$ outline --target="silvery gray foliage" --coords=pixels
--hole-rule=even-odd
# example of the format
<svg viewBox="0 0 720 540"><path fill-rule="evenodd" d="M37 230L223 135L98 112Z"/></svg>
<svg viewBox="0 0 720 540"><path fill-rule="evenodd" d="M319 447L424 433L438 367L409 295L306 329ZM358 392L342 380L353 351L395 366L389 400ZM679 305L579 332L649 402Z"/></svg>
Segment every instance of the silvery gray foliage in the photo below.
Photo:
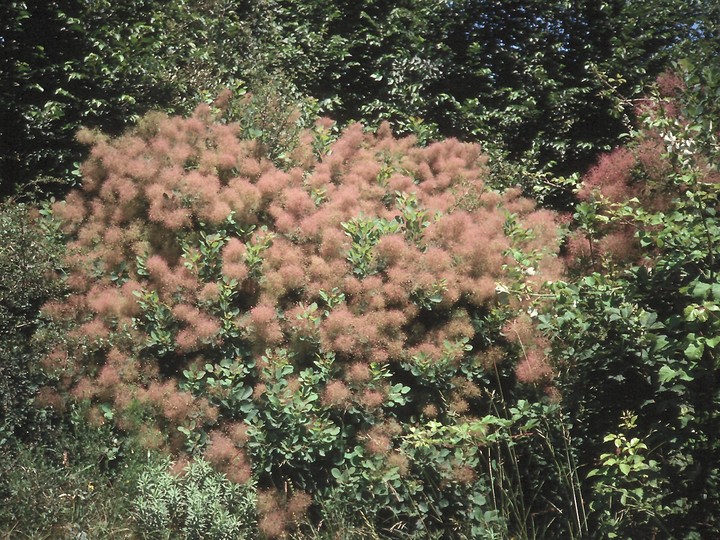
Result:
<svg viewBox="0 0 720 540"><path fill-rule="evenodd" d="M225 476L214 471L208 462L198 459L188 464L181 475L171 474L168 459L150 466L139 476L136 487L138 494L133 504L133 518L142 532L144 538L163 539L178 538L190 540L210 539L214 540L247 539L256 537L255 522L255 487L252 481L242 485L230 482Z"/></svg>

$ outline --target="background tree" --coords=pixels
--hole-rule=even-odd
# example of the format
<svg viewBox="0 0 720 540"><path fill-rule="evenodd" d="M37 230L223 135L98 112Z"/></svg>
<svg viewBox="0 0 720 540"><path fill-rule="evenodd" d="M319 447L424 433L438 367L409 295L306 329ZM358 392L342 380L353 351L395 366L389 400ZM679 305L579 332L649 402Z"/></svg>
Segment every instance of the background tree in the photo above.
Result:
<svg viewBox="0 0 720 540"><path fill-rule="evenodd" d="M4 52L0 69L3 73L0 100L3 106L0 121L0 193L8 194L30 181L41 179L48 193L63 193L67 187L49 187L48 182L67 184L77 180L77 164L82 158L81 146L73 139L81 125L117 134L150 109L157 108L177 113L187 113L200 102L214 99L222 87L239 88L254 75L258 87L267 82L255 36L262 37L262 6L254 3L241 4L227 0L185 0L168 4L152 0L111 2L106 0L59 0L50 2L7 2L2 5L0 33Z"/></svg>
<svg viewBox="0 0 720 540"><path fill-rule="evenodd" d="M532 167L550 167L555 173L566 174L587 168L599 151L611 149L632 123L632 100L667 67L674 56L689 49L679 46L702 39L711 41L719 13L698 2L616 0L603 2L533 1L488 2L484 0L402 2L391 3L368 1L334 4L282 1L272 4L279 29L288 25L296 31L291 46L315 57L311 79L293 72L294 52L287 50L284 68L306 93L333 102L333 114L340 122L359 118L371 123L381 119L390 119L401 132L419 131L423 136L456 136L479 141L517 163L524 159ZM316 40L320 36L329 47L318 50ZM420 119L429 124L427 128L418 126Z"/></svg>
<svg viewBox="0 0 720 540"><path fill-rule="evenodd" d="M718 10L701 2L616 0L601 2L537 1L426 0L394 3L364 0L358 2L189 0L168 4L151 0L136 2L60 0L46 3L8 2L2 6L3 80L0 96L3 104L1 173L3 193L38 177L70 178L81 153L71 137L81 124L115 133L152 107L187 113L198 100L208 100L223 86L254 86L280 79L280 88L298 88L301 94L314 96L339 122L391 120L399 132L414 132L424 140L450 135L484 142L489 149L531 169L550 167L556 173L567 174L588 166L597 152L616 144L632 113L630 102L641 88L665 68L669 59L701 41L717 43Z"/></svg>

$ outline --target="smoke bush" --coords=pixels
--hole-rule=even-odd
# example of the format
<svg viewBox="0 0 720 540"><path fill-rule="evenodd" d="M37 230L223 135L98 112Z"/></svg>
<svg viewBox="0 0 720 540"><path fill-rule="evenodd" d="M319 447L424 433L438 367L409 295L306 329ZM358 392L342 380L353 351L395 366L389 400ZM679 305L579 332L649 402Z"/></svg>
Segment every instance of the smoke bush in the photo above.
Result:
<svg viewBox="0 0 720 540"><path fill-rule="evenodd" d="M637 217L637 211L651 213L669 213L675 208L678 198L693 188L693 182L715 185L720 179L713 161L703 154L709 149L704 147L698 134L699 128L683 108L682 101L688 99L687 90L681 78L673 72L666 72L657 78L655 94L642 101L637 112L642 122L638 130L631 133L627 144L601 156L595 166L588 171L578 193L581 203L578 207L575 216L579 229L569 240L567 245L571 266L589 262L594 266L601 261L623 265L641 262L649 266L654 255L640 240L660 223L649 225ZM688 176L686 172L692 160L694 179ZM707 131L716 137L712 127Z"/></svg>
<svg viewBox="0 0 720 540"><path fill-rule="evenodd" d="M374 134L352 124L331 144L325 121L303 134L284 171L262 156L256 141L239 138L239 125L215 123L208 108L200 107L190 119L146 116L134 131L114 140L84 132L83 139L92 141L91 157L83 166L84 186L53 207L68 236L69 298L44 308L48 317L74 323L62 350L53 351L53 373L68 395L107 407L115 424L133 434L156 425L164 440L152 442L172 453L202 454L218 469L241 482L249 478L249 465L265 487L288 486L312 494L338 485L343 474L357 457L368 453L378 467L408 475L426 473L413 467L412 446L400 444L411 423L462 425L489 411L483 393L498 368L510 377L517 361L523 382L548 384L553 374L544 357L543 344L528 332L508 343L500 331L528 294L560 273L555 215L537 209L515 189L500 193L485 188L486 160L478 146L451 139L420 148L412 138L396 139L385 124ZM460 478L453 492L460 498L479 481L471 469L482 466L475 453L458 451L446 476ZM398 497L412 496L397 473ZM497 288L506 292L498 304Z"/></svg>

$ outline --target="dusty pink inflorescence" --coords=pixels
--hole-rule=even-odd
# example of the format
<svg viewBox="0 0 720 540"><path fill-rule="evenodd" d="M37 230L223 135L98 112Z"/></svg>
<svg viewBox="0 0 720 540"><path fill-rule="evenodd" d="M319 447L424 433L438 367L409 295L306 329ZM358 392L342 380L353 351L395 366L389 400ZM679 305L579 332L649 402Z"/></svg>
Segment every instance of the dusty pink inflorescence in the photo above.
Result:
<svg viewBox="0 0 720 540"><path fill-rule="evenodd" d="M607 217L615 209L622 206L637 206L651 212L665 212L672 207L674 201L684 190L683 182L677 182L677 168L672 156L685 155L691 150L674 148L671 142L675 137L673 130L680 132L687 128L689 120L683 117L679 97L685 89L683 80L675 73L665 72L656 79L658 96L640 101L635 114L646 122L630 144L601 155L595 165L585 174L578 196L580 200L597 204L598 211ZM611 221L609 225L598 225L592 236L582 232L574 232L567 241L568 264L571 268L604 263L619 265L630 263L653 264L646 248L641 250L636 232L643 224L629 222L628 217ZM698 181L704 183L717 183L720 179L716 169L699 154L692 156ZM641 253L647 254L641 261Z"/></svg>
<svg viewBox="0 0 720 540"><path fill-rule="evenodd" d="M242 438L207 400L180 389L173 378L200 356L217 356L234 334L250 342L260 370L267 350L286 347L334 354L337 372L322 388L322 405L337 412L353 406L379 416L388 398L387 386L373 379L370 367L443 360L459 366L464 349L447 359L448 344L475 341L472 315L495 306L497 284L509 280L507 266L515 262L505 254L512 247L547 253L527 275L529 288L560 276L556 215L538 209L515 189L502 194L486 189L487 159L476 145L449 139L421 149L412 138L396 139L385 124L373 135L358 125L350 125L323 156L314 156L309 135L304 137L307 147L296 152L303 159L283 171L259 155L256 143L239 139L239 126L214 123L205 108L186 119L149 115L135 132L113 140L98 138L84 167L85 186L54 207L69 235L72 294L64 304L47 305L44 312L59 319L75 319L78 324L66 351L56 351L45 363L62 372L78 399L111 400L124 427L133 430L133 402L154 413L158 425L176 428L191 419L213 433L205 457L238 480L246 479L249 470L238 445ZM364 268L355 267L349 256L355 241L342 225L352 222L395 224L395 230L367 240L368 257ZM199 232L225 231L212 269L203 274ZM527 382L549 378L549 368L525 361L518 367L518 377ZM157 330L143 320L165 316L170 338L162 343L170 352L158 352ZM531 233L521 246L504 229L509 214ZM453 400L454 413L466 414L474 394L469 390ZM258 374L252 398L261 402L271 383ZM175 435L165 442L148 435L146 439L174 451L184 442ZM370 450L383 455L390 452L389 443L378 433ZM228 289L236 312L220 313ZM437 415L438 404L426 404L425 415ZM499 356L486 353L483 362L490 366ZM328 305L328 294L338 300ZM274 525L266 521L267 535Z"/></svg>

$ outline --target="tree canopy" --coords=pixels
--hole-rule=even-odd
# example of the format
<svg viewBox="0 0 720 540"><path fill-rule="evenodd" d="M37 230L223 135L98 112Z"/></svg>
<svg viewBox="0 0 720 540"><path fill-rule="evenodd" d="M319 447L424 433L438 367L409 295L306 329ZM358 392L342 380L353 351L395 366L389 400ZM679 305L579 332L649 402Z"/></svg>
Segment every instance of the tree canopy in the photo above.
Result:
<svg viewBox="0 0 720 540"><path fill-rule="evenodd" d="M69 178L81 154L72 137L81 125L116 132L152 107L188 113L198 100L211 100L223 86L253 88L263 81L279 80L320 101L325 111L340 122L390 120L399 133L417 133L424 141L452 135L478 142L514 161L564 174L585 169L599 152L615 145L633 113L632 101L675 57L702 42L716 45L719 10L701 1L655 0L651 3L631 0L569 2L565 0L541 1L432 0L389 2L366 0L350 2L279 0L248 2L233 0L185 0L168 4L154 0L127 2L65 0L52 2L7 2L2 9L3 79L0 98L3 102L1 176L5 194L36 177Z"/></svg>

